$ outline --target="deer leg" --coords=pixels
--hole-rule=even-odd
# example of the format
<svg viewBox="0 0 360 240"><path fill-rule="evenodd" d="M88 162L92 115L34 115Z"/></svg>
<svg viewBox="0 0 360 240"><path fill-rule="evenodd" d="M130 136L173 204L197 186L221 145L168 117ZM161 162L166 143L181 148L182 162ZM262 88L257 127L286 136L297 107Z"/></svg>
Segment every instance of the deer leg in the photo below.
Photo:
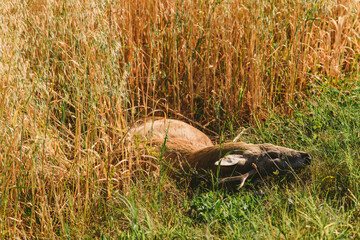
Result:
<svg viewBox="0 0 360 240"><path fill-rule="evenodd" d="M240 181L240 184L238 188L241 188L244 184L247 178L254 175L257 172L256 169L253 169L248 172L244 174L236 176L231 177L221 178L219 181L219 183L231 182L236 181Z"/></svg>

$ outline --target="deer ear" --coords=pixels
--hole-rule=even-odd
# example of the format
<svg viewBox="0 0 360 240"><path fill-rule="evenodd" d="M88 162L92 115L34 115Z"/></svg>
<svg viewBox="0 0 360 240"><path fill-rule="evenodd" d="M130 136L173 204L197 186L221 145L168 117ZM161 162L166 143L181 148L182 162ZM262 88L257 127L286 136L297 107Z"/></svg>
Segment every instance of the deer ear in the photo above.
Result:
<svg viewBox="0 0 360 240"><path fill-rule="evenodd" d="M243 155L235 154L230 154L221 158L217 161L214 164L217 166L232 166L237 165L244 166L247 160Z"/></svg>

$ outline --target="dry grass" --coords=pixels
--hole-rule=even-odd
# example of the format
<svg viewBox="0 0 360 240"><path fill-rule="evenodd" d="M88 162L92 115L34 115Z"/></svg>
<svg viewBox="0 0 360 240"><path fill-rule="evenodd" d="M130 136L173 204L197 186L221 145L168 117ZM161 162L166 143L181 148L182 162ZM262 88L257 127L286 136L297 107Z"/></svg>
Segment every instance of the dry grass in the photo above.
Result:
<svg viewBox="0 0 360 240"><path fill-rule="evenodd" d="M360 30L360 3L356 1L230 1L161 1L143 0L121 1L53 1L49 0L9 1L1 0L0 5L0 140L1 145L0 154L0 226L3 237L29 238L33 237L54 238L65 236L81 236L110 209L104 207L114 194L127 194L131 186L131 175L139 171L137 162L131 160L131 148L123 142L128 124L143 116L154 115L183 115L206 125L214 126L215 119L230 120L237 127L243 120L266 119L265 105L278 112L291 113L287 101L301 103L312 84L327 81L334 85L340 84L344 79L359 76Z"/></svg>

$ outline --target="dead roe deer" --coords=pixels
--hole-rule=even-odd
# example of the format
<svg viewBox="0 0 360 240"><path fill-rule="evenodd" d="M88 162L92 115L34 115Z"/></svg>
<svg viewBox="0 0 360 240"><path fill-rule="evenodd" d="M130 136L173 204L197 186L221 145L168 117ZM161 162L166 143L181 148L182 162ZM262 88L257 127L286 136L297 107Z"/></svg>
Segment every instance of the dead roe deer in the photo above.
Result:
<svg viewBox="0 0 360 240"><path fill-rule="evenodd" d="M150 142L152 146L155 146L156 151L162 151L162 147L165 146L164 152L164 159L170 163L175 167L185 169L194 168L200 171L211 171L219 176L219 182L231 182L235 181L240 183L241 188L247 178L257 173L264 173L279 170L287 170L303 168L311 163L311 159L310 155L304 152L267 143L263 144L254 144L241 142L233 143L227 143L219 145L213 145L209 137L197 129L188 124L178 120L170 119L159 119L154 121L147 121L130 130L131 138L140 137Z"/></svg>

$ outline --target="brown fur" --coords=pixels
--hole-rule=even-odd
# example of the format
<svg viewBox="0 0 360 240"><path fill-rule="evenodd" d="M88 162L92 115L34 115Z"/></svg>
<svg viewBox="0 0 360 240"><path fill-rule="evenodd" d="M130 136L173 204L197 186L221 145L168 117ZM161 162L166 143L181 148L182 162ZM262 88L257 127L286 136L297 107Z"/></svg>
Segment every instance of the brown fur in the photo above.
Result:
<svg viewBox="0 0 360 240"><path fill-rule="evenodd" d="M165 140L166 136L169 140L176 139L180 139L187 140L196 146L203 147L213 146L213 144L207 135L204 134L204 133L188 124L178 120L170 119L159 119L154 121L149 120L140 125L135 127L129 131L131 137L137 136L141 136L147 140L157 139L158 141Z"/></svg>

